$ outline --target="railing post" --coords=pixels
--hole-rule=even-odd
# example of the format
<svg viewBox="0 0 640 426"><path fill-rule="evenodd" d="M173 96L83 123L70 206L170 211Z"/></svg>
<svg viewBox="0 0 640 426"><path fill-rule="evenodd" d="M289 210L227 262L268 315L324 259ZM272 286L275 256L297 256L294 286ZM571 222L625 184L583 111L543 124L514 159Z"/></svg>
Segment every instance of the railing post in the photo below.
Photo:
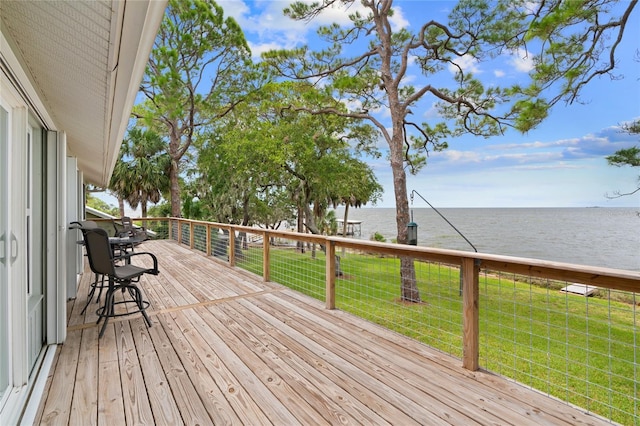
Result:
<svg viewBox="0 0 640 426"><path fill-rule="evenodd" d="M229 265L232 267L236 266L235 265L235 231L233 227L230 227L229 230L229 240L228 238L229 244Z"/></svg>
<svg viewBox="0 0 640 426"><path fill-rule="evenodd" d="M195 226L193 221L190 221L189 225L190 227L190 239L189 243L190 249L193 249L195 245L194 230Z"/></svg>
<svg viewBox="0 0 640 426"><path fill-rule="evenodd" d="M263 234L263 281L270 281L270 249L269 236L266 230Z"/></svg>
<svg viewBox="0 0 640 426"><path fill-rule="evenodd" d="M326 246L326 291L325 289L326 308L330 310L335 309L335 287L336 265L335 242L331 241L327 241Z"/></svg>
<svg viewBox="0 0 640 426"><path fill-rule="evenodd" d="M206 226L206 235L205 239L206 249L206 254L207 256L211 256L211 227L209 223L207 223Z"/></svg>
<svg viewBox="0 0 640 426"><path fill-rule="evenodd" d="M177 222L177 238L178 244L182 244L182 223L181 219L178 219Z"/></svg>
<svg viewBox="0 0 640 426"><path fill-rule="evenodd" d="M479 369L479 265L475 259L466 257L462 259L461 273L462 275L463 290L462 294L463 300L463 367L474 372Z"/></svg>

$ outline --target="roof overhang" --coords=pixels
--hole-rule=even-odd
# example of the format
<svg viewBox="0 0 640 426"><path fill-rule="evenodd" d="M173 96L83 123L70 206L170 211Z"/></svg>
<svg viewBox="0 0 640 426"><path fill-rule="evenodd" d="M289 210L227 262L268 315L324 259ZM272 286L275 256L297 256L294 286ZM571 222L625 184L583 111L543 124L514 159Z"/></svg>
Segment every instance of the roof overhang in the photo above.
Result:
<svg viewBox="0 0 640 426"><path fill-rule="evenodd" d="M31 105L41 105L46 111L35 111L48 129L66 132L68 153L78 159L78 166L87 182L106 187L109 181L148 59L167 4L167 0L74 0L52 1L3 0L0 4L1 29L4 42L8 44L31 88L23 88L22 93L34 92L38 99L32 99Z"/></svg>

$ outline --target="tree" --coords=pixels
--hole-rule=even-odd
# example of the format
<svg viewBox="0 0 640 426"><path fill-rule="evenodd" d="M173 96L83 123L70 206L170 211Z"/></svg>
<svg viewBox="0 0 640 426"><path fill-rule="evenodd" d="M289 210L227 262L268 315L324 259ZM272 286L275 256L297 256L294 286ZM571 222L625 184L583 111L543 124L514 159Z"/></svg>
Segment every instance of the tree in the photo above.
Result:
<svg viewBox="0 0 640 426"><path fill-rule="evenodd" d="M162 197L162 192L168 188L169 184L167 173L169 166L168 156L164 151L164 144L161 138L156 133L133 126L129 131L120 148L119 158L111 178L109 188L118 198L120 205L120 215L124 216L123 200L127 201L131 208L136 209L140 204L142 217L147 217L147 207L149 202L158 203Z"/></svg>
<svg viewBox="0 0 640 426"><path fill-rule="evenodd" d="M625 166L640 167L640 146L635 146L630 148L618 150L612 155L606 157L609 165L620 167ZM630 134L640 134L640 119L623 126L623 130ZM623 193L617 191L613 196L609 196L609 198L617 198L622 196L626 196L634 194L640 191L640 177L639 175L636 189L629 192Z"/></svg>
<svg viewBox="0 0 640 426"><path fill-rule="evenodd" d="M133 191L132 184L135 178L132 174L132 172L123 159L127 149L121 145L118 158L111 176L108 190L118 199L118 208L120 217L124 217L125 213L124 200L128 198L129 194Z"/></svg>
<svg viewBox="0 0 640 426"><path fill-rule="evenodd" d="M86 206L93 208L97 210L114 216L118 214L118 208L114 207L103 200L94 196L90 193L86 193Z"/></svg>
<svg viewBox="0 0 640 426"><path fill-rule="evenodd" d="M354 126L352 120L339 117L317 116L282 108L294 101L308 105L324 95L308 83L281 82L266 85L219 121L215 132L198 145L200 150L196 171L201 175L193 180L197 190L193 193L208 204L217 221L245 224L259 223L268 227L292 218L292 211L297 211L300 222L300 231L320 232L315 220L323 217L328 205L340 203L355 194L362 204L376 200L382 190L369 166L356 158L349 145L349 140L357 140L354 144L366 149L371 140L371 129L361 126Z"/></svg>
<svg viewBox="0 0 640 426"><path fill-rule="evenodd" d="M311 20L327 9L341 5L351 8L349 26L341 27L337 24L321 27L317 34L328 43L327 49L315 52L306 47L264 53L262 58L281 75L288 78L318 81L324 80L323 85L340 101L310 111L316 114L332 114L369 121L378 128L388 146L395 193L397 242L407 244L407 225L410 221L405 168L416 174L425 164L428 151L446 149L448 138L466 133L486 137L503 133L509 126L524 132L540 124L554 104L562 100L569 102L577 101L581 88L596 76L610 74L615 67L615 51L636 1L629 2L620 17L611 19L607 16L618 3L612 0L597 0L578 2L555 0L540 2L509 0L486 1L460 0L452 10L446 23L425 17L425 23L415 33L403 28L395 30L392 24L393 0L324 0L312 3L295 2L284 13L296 20ZM466 61L482 61L517 52L532 57L535 66L530 84L505 87L485 86L460 64ZM401 296L404 301L420 301L411 258L401 258ZM438 123L418 123L412 118L413 110L424 97L435 103L440 114ZM441 77L448 77L448 67L456 69L454 78L443 84ZM350 56L343 54L343 48L358 46L358 52ZM377 113L382 108L389 113L390 121L383 121ZM410 79L419 70L423 78L413 83ZM614 33L612 46L605 42ZM346 111L345 104L357 106ZM600 61L610 52L608 60Z"/></svg>
<svg viewBox="0 0 640 426"><path fill-rule="evenodd" d="M140 204L142 217L147 217L147 207L149 202L156 204L162 199L162 194L169 186L168 172L170 163L168 155L164 151L164 143L158 134L152 131L135 127L129 130L128 135L121 147L126 155L122 158L132 172L132 181L130 185L131 190L126 199L133 210Z"/></svg>
<svg viewBox="0 0 640 426"><path fill-rule="evenodd" d="M222 9L212 0L170 0L165 16L155 42L140 90L147 100L134 109L134 113L167 139L167 151L171 159L169 174L172 216L181 217L180 178L182 161L192 144L213 120L224 115L238 102L246 88L242 81L242 71L250 54L242 30L232 18L225 17Z"/></svg>

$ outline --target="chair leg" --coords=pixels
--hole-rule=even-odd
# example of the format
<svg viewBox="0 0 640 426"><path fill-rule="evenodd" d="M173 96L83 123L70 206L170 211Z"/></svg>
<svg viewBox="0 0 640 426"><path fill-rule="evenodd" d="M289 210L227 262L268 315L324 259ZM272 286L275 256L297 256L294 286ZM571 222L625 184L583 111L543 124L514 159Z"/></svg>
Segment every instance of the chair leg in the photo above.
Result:
<svg viewBox="0 0 640 426"><path fill-rule="evenodd" d="M144 300L142 292L136 285L128 287L130 295L137 305L139 310L142 314L148 326L151 328L152 324L146 312L146 308L144 305Z"/></svg>
<svg viewBox="0 0 640 426"><path fill-rule="evenodd" d="M97 325L104 317L104 322L99 333L99 337L100 339L105 332L109 317L113 315L115 311L114 308L114 288L110 287L107 291L105 295L105 303L103 307L98 309L97 313L99 317L96 323Z"/></svg>
<svg viewBox="0 0 640 426"><path fill-rule="evenodd" d="M91 302L95 293L97 287L100 287L99 290L96 302L99 303L102 291L104 284L104 275L100 275L96 273L95 276L95 281L91 285L91 290L87 296L87 300L85 305L81 312L81 316L84 314L88 306ZM98 284L100 276L102 281Z"/></svg>
<svg viewBox="0 0 640 426"><path fill-rule="evenodd" d="M101 295L104 287L105 275L102 275L101 284L96 301L96 303L99 303L100 301Z"/></svg>

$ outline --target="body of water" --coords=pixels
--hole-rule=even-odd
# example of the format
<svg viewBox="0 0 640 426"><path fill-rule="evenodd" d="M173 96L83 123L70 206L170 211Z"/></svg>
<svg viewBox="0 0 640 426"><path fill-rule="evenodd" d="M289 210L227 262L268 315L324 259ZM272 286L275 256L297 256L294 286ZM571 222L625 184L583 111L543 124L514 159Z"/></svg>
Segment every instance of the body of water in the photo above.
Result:
<svg viewBox="0 0 640 426"><path fill-rule="evenodd" d="M612 268L640 271L640 217L636 208L444 208L438 209L480 252ZM418 246L424 246L469 251L474 249L432 208L413 208L413 219L418 225ZM361 220L361 235L355 237L368 240L377 231L390 241L396 237L395 208L369 208L349 209L349 220ZM339 208L336 213L337 218L342 219L345 211Z"/></svg>

